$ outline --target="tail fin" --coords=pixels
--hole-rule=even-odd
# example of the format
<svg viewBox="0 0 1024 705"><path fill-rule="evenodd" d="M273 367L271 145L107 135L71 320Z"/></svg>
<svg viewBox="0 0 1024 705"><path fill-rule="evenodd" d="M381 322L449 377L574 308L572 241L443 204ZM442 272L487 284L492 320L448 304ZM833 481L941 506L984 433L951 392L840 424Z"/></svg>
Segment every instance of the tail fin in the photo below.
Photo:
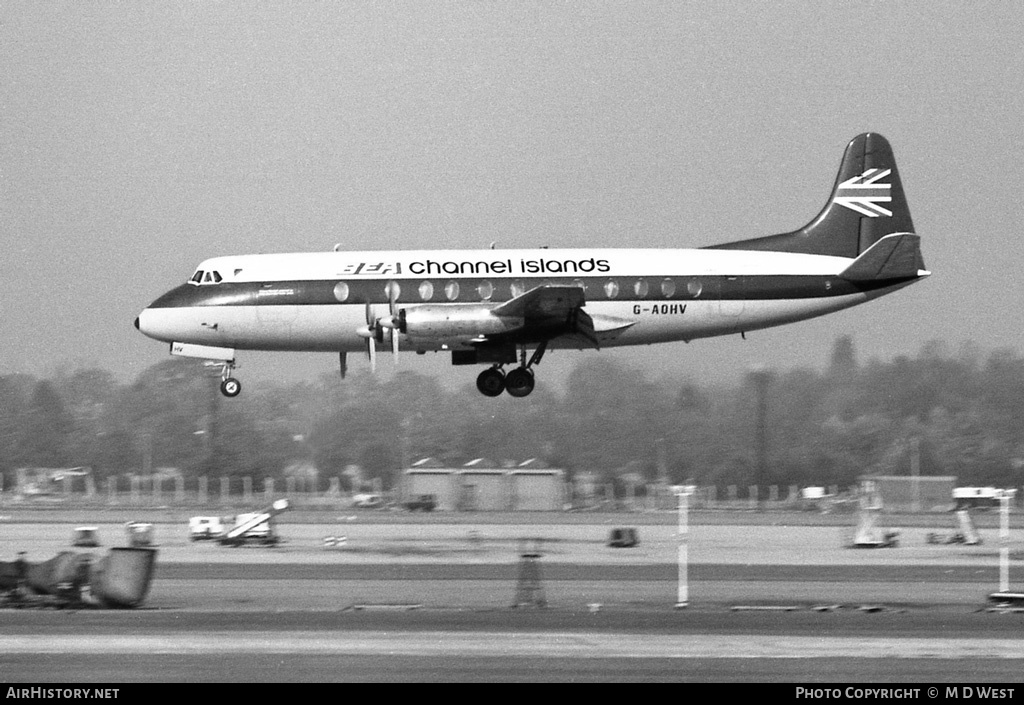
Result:
<svg viewBox="0 0 1024 705"><path fill-rule="evenodd" d="M914 228L891 147L884 137L876 133L864 133L854 138L847 146L830 199L818 216L806 226L793 232L718 245L708 249L736 249L803 253L856 258L885 236L895 233L914 233ZM919 269L925 269L918 251Z"/></svg>

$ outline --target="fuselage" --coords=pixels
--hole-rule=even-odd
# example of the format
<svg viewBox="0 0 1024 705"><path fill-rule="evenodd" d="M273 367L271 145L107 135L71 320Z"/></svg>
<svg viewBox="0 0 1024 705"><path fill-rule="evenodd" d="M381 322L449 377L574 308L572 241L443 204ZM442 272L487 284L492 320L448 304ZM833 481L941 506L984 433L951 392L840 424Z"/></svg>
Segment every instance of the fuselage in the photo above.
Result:
<svg viewBox="0 0 1024 705"><path fill-rule="evenodd" d="M534 369L549 348L598 348L653 344L741 333L824 315L885 295L928 275L889 142L876 133L862 133L847 145L830 198L819 215L799 230L696 249L571 249L324 252L220 257L203 261L189 281L154 301L135 321L145 335L171 343L171 354L218 361L222 364L221 392L230 397L240 393L240 382L230 376L237 350L319 351L339 353L339 370L344 378L348 352L365 350L372 370L378 350L450 351L453 365L491 364L477 377L477 389L486 396L528 396L534 387Z"/></svg>
<svg viewBox="0 0 1024 705"><path fill-rule="evenodd" d="M776 252L703 249L645 250L641 249L493 250L323 252L216 257L200 263L192 279L161 296L140 314L137 324L141 332L158 340L246 350L347 352L365 349L367 316L382 317L397 307L413 313L418 308L440 319L428 334L398 332L400 350L421 352L472 348L475 338L474 315L485 328L488 311L538 286L579 287L584 291L586 313L594 319L599 347L642 345L740 333L806 319L847 308L906 286L916 279L851 282L839 276L854 260L844 257ZM550 340L550 347L583 347L576 336L560 336Z"/></svg>

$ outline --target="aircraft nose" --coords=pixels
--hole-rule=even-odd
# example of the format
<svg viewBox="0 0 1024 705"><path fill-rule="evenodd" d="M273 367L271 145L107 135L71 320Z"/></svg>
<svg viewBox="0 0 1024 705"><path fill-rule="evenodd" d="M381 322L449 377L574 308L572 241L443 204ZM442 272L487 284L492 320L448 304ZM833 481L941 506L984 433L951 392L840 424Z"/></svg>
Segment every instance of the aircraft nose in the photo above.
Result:
<svg viewBox="0 0 1024 705"><path fill-rule="evenodd" d="M154 337L158 332L158 325L159 321L155 318L152 309L146 308L137 315L134 321L134 325L137 330L148 337Z"/></svg>

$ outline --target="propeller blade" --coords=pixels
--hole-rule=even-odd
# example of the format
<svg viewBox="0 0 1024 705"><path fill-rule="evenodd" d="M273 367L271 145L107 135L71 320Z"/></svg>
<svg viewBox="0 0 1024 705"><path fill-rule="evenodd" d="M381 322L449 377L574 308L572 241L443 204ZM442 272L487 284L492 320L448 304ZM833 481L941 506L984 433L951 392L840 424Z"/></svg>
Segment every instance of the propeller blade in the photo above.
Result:
<svg viewBox="0 0 1024 705"><path fill-rule="evenodd" d="M389 304L389 311L392 316L397 316L396 305L397 299L399 294L400 288L397 282L392 281L387 284L386 290Z"/></svg>
<svg viewBox="0 0 1024 705"><path fill-rule="evenodd" d="M400 286L396 281L391 281L387 284L386 291L388 298L389 310L390 315L380 321L381 325L390 329L391 346L394 359L394 363L397 367L398 362L399 344L399 331L397 330L399 322L399 314L397 308L397 301L400 291Z"/></svg>
<svg viewBox="0 0 1024 705"><path fill-rule="evenodd" d="M376 367L376 342L375 337L371 337L367 338L367 352L370 363L371 373L375 373Z"/></svg>

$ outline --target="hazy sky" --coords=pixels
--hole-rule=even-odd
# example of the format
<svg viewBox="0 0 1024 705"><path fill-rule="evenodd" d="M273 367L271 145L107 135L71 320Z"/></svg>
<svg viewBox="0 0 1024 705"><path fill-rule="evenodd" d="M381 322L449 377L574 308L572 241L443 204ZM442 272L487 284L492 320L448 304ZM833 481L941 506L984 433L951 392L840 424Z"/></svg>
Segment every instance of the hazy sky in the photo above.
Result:
<svg viewBox="0 0 1024 705"><path fill-rule="evenodd" d="M852 334L860 359L914 354L931 339L1023 349L1021 191L1024 186L1024 15L1018 2L557 2L553 0L434 2L0 2L0 292L0 373L48 374L61 365L99 364L128 381L167 356L167 346L138 334L131 322L140 310L210 256L256 252L445 247L692 247L792 230L812 219L827 200L845 144L861 131L877 131L890 138L932 278L891 296L839 314L749 335L619 351L551 353L538 370L540 383L554 382L585 356L608 355L648 366L652 375L726 379L753 366L822 365L838 335ZM331 354L239 353L242 380L312 378L336 366ZM427 373L448 371L448 355L405 356L401 365ZM458 379L475 377L475 368L458 368ZM351 360L352 373L361 374L366 362Z"/></svg>

